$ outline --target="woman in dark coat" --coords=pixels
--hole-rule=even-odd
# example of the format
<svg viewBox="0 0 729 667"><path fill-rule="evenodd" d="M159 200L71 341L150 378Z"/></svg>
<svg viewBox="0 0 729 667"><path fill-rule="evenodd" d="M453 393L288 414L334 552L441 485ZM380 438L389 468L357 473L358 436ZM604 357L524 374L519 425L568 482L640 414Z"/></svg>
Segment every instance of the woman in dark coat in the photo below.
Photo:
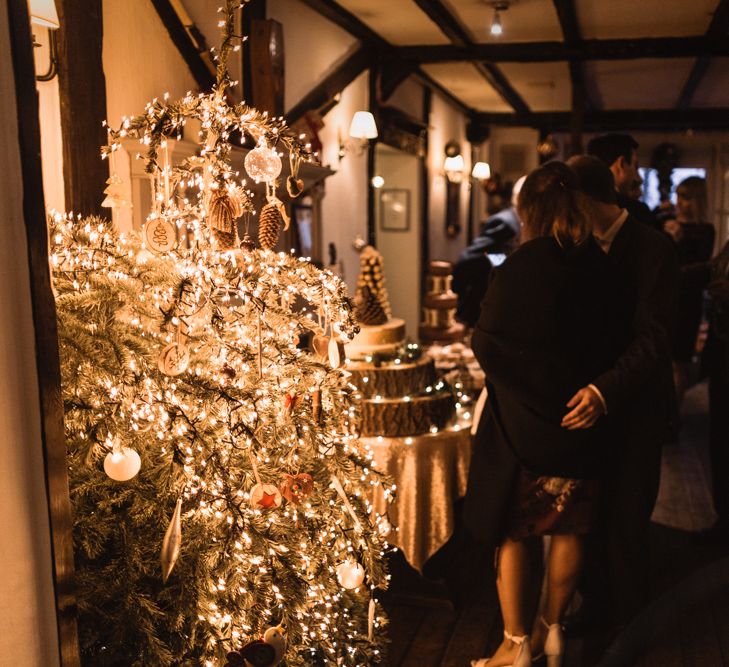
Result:
<svg viewBox="0 0 729 667"><path fill-rule="evenodd" d="M518 209L527 242L494 271L473 337L473 349L486 374L489 397L474 445L466 504L466 525L482 542L497 546L497 584L506 637L487 667L530 665L531 654L546 652L551 666L560 664L563 643L559 623L574 592L581 566L582 536L590 530L596 514L599 471L610 450L610 422L604 416L593 428L570 430L561 425L574 393L612 366L623 343L614 331L621 316L619 295L612 282L607 257L593 239L582 193L578 192L576 174L561 162L551 162L530 173L522 189ZM530 565L528 540L552 534L552 548L547 569L548 587L542 618L532 624L527 608ZM531 646L525 637L533 624ZM471 662L480 667L486 659Z"/></svg>

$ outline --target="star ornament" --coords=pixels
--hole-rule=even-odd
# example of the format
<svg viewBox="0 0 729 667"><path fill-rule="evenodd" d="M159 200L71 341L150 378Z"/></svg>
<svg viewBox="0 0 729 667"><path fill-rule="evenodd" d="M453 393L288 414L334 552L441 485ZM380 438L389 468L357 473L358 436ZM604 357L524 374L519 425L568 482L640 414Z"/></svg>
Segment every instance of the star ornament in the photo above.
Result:
<svg viewBox="0 0 729 667"><path fill-rule="evenodd" d="M282 494L276 486L269 484L256 483L251 490L250 495L250 504L253 508L262 509L274 509L280 507L282 503Z"/></svg>

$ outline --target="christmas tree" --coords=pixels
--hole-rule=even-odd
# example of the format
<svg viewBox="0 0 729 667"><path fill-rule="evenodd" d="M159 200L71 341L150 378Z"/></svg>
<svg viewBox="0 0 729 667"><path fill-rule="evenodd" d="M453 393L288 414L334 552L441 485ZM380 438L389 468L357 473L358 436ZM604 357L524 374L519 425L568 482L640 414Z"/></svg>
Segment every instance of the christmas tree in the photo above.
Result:
<svg viewBox="0 0 729 667"><path fill-rule="evenodd" d="M383 662L383 618L374 601L374 590L385 587L386 518L373 513L369 500L374 484L384 484L355 435L356 407L338 352L338 339L357 332L345 287L338 278L303 259L271 250L286 213L276 194L281 151L306 161L313 157L282 121L228 100L227 56L238 47L232 26L241 1L228 0L222 12L217 84L211 93L152 102L142 115L124 120L103 152L109 157L125 137L138 138L146 148L147 167L155 185L155 205L140 235L119 236L107 221L56 216L51 222L51 257L57 301L77 570L79 622L84 665L363 665ZM253 195L230 164L231 136L252 138L256 145L245 158L248 175L267 184L266 222L258 250L247 237L239 244L237 218L254 213ZM168 137L181 136L188 120L200 123L200 154L174 167L166 160ZM304 344L312 336L314 351Z"/></svg>

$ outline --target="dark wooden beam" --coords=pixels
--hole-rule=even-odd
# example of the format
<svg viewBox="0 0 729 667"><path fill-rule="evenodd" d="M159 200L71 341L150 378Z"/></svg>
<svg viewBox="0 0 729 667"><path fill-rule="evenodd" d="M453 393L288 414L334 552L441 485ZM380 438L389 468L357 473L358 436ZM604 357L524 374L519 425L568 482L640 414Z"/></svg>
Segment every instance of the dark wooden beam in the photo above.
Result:
<svg viewBox="0 0 729 667"><path fill-rule="evenodd" d="M451 41L455 45L459 47L471 47L475 45L472 37L467 29L441 0L414 0L418 6L439 28ZM518 113L528 113L530 108L510 83L501 70L492 62L473 62L481 75L498 94Z"/></svg>
<svg viewBox="0 0 729 667"><path fill-rule="evenodd" d="M350 34L369 46L385 50L391 48L390 44L371 29L353 14L332 0L302 0L303 4L309 7L317 12L346 31Z"/></svg>
<svg viewBox="0 0 729 667"><path fill-rule="evenodd" d="M729 108L705 108L686 110L664 109L601 110L586 112L584 116L584 129L588 131L647 130L645 131L722 130L729 129ZM475 113L471 119L472 126L471 131L476 132L491 125L504 126L524 126L553 131L569 131L572 120L571 112L534 112L527 114L489 113Z"/></svg>
<svg viewBox="0 0 729 667"><path fill-rule="evenodd" d="M565 44L569 47L579 49L582 41L582 35L577 18L574 0L553 0L563 34ZM593 101L588 93L585 68L583 62L569 61L570 78L572 87L573 107L573 113L577 113L581 110L588 110L595 107Z"/></svg>
<svg viewBox="0 0 729 667"><path fill-rule="evenodd" d="M108 217L108 210L101 207L109 166L100 158L100 148L108 140L102 124L106 117L106 84L102 61L103 22L101 0L91 0L81 3L76 0L61 0L56 3L61 26L58 31L59 89L63 155L63 168L66 210L87 215L93 214Z"/></svg>
<svg viewBox="0 0 729 667"><path fill-rule="evenodd" d="M183 58L201 90L209 90L215 82L215 74L211 64L204 59L174 8L170 0L152 0L152 3L178 51Z"/></svg>
<svg viewBox="0 0 729 667"><path fill-rule="evenodd" d="M443 62L472 61L513 62L591 61L596 60L627 60L645 58L681 58L703 56L729 56L729 39L701 36L691 37L671 37L603 40L593 39L582 40L577 46L571 46L561 41L494 43L481 43L468 46L434 44L397 47L395 54L398 58L414 60L421 64Z"/></svg>
<svg viewBox="0 0 729 667"><path fill-rule="evenodd" d="M422 69L417 69L415 75L429 90L437 92L441 96L459 111L469 117L474 113L474 110L435 80Z"/></svg>
<svg viewBox="0 0 729 667"><path fill-rule="evenodd" d="M709 55L702 55L696 60L680 94L677 104L677 109L686 109L690 107L695 93L709 68L710 62ZM727 42L726 36L729 29L729 0L720 0L707 30L705 39Z"/></svg>
<svg viewBox="0 0 729 667"><path fill-rule="evenodd" d="M286 114L287 124L292 125L308 111L320 109L326 105L366 69L372 65L372 56L370 50L364 46L360 46L356 51L349 56L329 75L312 89L296 104Z"/></svg>
<svg viewBox="0 0 729 667"><path fill-rule="evenodd" d="M45 472L58 638L57 660L62 667L79 667L80 661L77 632L72 521L66 462L66 453L55 303L52 293L48 257L49 243L42 181L40 131L31 33L26 0L10 0L6 4L10 42L9 46L15 82L17 135L20 151L20 165L23 187L23 221L5 220L5 224L24 226L29 272L40 411L40 443L27 442L27 447L42 447ZM60 14L63 3L56 3ZM34 582L24 582L31 587Z"/></svg>
<svg viewBox="0 0 729 667"><path fill-rule="evenodd" d="M418 68L416 63L409 61L393 61L388 59L388 61L380 65L377 90L378 102L383 103L387 101L392 95L400 84L405 81L408 77L415 73Z"/></svg>

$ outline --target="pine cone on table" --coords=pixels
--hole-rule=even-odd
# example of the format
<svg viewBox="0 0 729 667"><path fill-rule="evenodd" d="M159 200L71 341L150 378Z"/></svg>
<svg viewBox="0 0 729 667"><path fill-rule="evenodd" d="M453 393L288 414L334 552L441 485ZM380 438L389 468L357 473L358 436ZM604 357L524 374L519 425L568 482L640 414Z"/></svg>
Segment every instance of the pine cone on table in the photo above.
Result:
<svg viewBox="0 0 729 667"><path fill-rule="evenodd" d="M356 305L355 317L359 323L366 325L378 325L383 324L388 321L388 316L380 301L374 294L368 285L364 285L360 290L358 301Z"/></svg>

